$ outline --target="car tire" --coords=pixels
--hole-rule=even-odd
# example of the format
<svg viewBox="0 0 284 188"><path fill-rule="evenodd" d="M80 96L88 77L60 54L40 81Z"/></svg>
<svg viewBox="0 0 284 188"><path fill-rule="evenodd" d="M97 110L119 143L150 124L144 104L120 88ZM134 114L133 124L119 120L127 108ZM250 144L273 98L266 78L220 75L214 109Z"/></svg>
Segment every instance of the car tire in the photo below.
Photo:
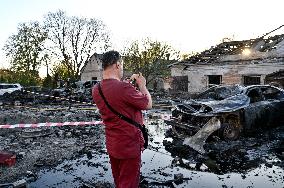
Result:
<svg viewBox="0 0 284 188"><path fill-rule="evenodd" d="M239 138L241 130L240 129L240 124L239 126L238 122L237 118L236 118L232 117L234 118L229 118L226 123L223 123L222 126L222 133L221 131L223 139L226 140L230 141L231 140L235 140Z"/></svg>
<svg viewBox="0 0 284 188"><path fill-rule="evenodd" d="M6 92L2 95L4 99L5 98L9 98L10 94L11 93Z"/></svg>
<svg viewBox="0 0 284 188"><path fill-rule="evenodd" d="M184 114L180 113L178 115L177 113L177 118L178 122L183 122L184 118L183 119L183 115Z"/></svg>

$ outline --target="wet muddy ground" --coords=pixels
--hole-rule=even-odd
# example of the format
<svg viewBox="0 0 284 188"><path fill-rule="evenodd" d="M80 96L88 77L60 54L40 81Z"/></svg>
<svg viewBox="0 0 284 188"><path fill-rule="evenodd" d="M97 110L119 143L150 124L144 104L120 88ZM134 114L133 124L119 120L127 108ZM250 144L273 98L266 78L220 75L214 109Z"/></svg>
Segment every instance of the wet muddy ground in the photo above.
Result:
<svg viewBox="0 0 284 188"><path fill-rule="evenodd" d="M150 147L142 153L142 166L141 187L236 187L246 187L266 188L271 187L284 188L284 126L244 138L234 141L227 142L215 137L203 146L208 153L202 155L186 146L182 146L182 140L171 136L170 125L165 124L161 118L165 118L171 112L164 110L153 110L148 112L148 127L150 131ZM27 133L20 129L6 130L1 130L0 143L0 150L14 151L17 155L17 162L15 166L11 167L0 166L0 183L12 182L22 179L26 179L28 187L114 187L110 166L104 143L104 131L102 125L89 126L50 128L44 131L38 130L43 136L27 138ZM53 113L50 117L55 116L63 121L72 117L77 112L64 111ZM86 120L94 120L98 118L89 111L80 111L82 117ZM39 112L30 112L35 117ZM80 121L80 115L75 119ZM47 112L40 112L42 115ZM10 122L6 118L6 123ZM50 118L46 115L46 119Z"/></svg>

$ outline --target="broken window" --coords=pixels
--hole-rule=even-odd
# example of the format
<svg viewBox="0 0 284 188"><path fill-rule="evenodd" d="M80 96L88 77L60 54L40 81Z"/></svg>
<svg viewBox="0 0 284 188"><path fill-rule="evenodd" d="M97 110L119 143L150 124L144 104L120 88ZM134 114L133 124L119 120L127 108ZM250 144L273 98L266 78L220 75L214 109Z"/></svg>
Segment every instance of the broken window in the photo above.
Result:
<svg viewBox="0 0 284 188"><path fill-rule="evenodd" d="M261 76L257 75L258 76L244 76L243 79L243 83L245 86L252 85L260 85L261 81Z"/></svg>
<svg viewBox="0 0 284 188"><path fill-rule="evenodd" d="M268 100L271 99L279 99L281 96L280 90L277 89L272 87L265 87L267 88L263 88L261 89L264 97L266 97L264 98Z"/></svg>
<svg viewBox="0 0 284 188"><path fill-rule="evenodd" d="M173 86L173 90L176 91L183 91L188 92L188 76L175 76L177 77L173 77L173 83L172 81Z"/></svg>
<svg viewBox="0 0 284 188"><path fill-rule="evenodd" d="M208 75L208 81L209 87L213 85L220 85L222 82L222 75Z"/></svg>
<svg viewBox="0 0 284 188"><path fill-rule="evenodd" d="M250 103L253 103L258 102L263 100L263 97L261 93L258 88L254 88L256 89L253 89L249 91L247 96L250 98Z"/></svg>

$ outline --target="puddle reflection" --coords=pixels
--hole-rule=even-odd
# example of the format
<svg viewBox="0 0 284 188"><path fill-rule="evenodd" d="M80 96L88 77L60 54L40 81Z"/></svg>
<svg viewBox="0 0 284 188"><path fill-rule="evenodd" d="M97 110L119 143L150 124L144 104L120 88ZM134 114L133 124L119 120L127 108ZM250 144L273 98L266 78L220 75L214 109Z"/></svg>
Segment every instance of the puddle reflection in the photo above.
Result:
<svg viewBox="0 0 284 188"><path fill-rule="evenodd" d="M260 163L254 168L244 172L233 173L231 172L220 175L215 173L209 172L208 165L201 164L199 170L195 170L198 162L194 160L194 157L176 156L177 152L172 153L165 149L164 143L170 142L174 141L170 138L165 138L165 132L170 126L164 123L163 120L157 119L149 119L147 120L150 136L150 149L144 150L142 157L142 165L141 172L145 179L150 183L147 187L167 187L165 186L157 186L151 185L151 182L163 182L173 180L175 175L181 173L186 180L177 185L176 187L193 187L197 188L202 187L245 187L243 188L252 187L263 188L272 187L279 188L284 186L284 167L273 165L269 166ZM89 159L85 156L77 159L66 161L56 167L57 168L43 170L39 173L39 177L36 181L31 183L29 187L76 187L80 186L85 182L94 182L103 181L113 183L113 181L108 156L105 151L93 151L92 154L93 158ZM248 151L248 155L252 156L255 151L252 150ZM272 162L279 161L277 157L273 159ZM191 155L197 155L197 153L191 153Z"/></svg>

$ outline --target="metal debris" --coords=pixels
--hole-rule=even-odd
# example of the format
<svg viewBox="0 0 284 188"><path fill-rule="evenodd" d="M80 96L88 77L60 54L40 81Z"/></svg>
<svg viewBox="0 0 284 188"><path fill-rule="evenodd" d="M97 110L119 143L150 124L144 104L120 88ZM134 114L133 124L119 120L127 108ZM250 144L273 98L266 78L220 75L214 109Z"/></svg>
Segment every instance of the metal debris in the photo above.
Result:
<svg viewBox="0 0 284 188"><path fill-rule="evenodd" d="M199 152L203 154L205 153L205 151L203 147L207 139L212 133L221 128L221 125L220 120L215 117L213 117L193 136L188 138L185 138L183 145L187 145Z"/></svg>

